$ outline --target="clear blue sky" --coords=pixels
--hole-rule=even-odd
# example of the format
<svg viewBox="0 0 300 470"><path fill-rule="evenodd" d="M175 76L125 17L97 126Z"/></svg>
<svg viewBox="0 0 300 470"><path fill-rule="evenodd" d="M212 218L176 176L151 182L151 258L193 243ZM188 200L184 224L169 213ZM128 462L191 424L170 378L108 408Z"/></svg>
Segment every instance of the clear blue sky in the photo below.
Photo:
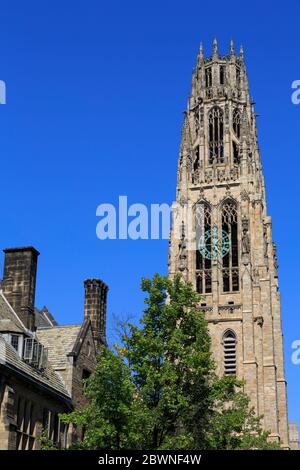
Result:
<svg viewBox="0 0 300 470"><path fill-rule="evenodd" d="M138 317L143 307L143 298L139 290L140 277L167 271L167 241L99 241L95 234L97 205L104 202L116 203L119 195L127 195L130 203L172 202L175 196L176 170L182 120L200 40L203 40L206 53L210 53L213 39L217 35L220 51L227 54L231 37L238 47L243 42L252 95L257 103L259 138L267 187L268 209L273 218L273 231L279 255L290 418L300 422L300 409L297 399L300 395L300 367L291 364L291 342L300 338L299 281L300 254L299 249L299 139L300 107L291 104L291 82L300 78L299 2L227 1L115 1L8 0L0 2L0 79L7 83L7 105L0 106L1 212L0 247L33 245L41 252L37 286L37 306L47 305L60 322L81 322L83 313L83 280L88 277L100 277L109 284L108 321L109 336L113 335L112 316L129 314Z"/></svg>

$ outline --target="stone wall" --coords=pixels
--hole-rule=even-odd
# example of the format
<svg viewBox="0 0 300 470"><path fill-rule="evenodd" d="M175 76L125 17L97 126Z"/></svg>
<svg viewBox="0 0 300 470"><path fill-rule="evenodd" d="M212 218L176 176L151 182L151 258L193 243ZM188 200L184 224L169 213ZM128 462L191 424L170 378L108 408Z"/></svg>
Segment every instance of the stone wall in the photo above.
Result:
<svg viewBox="0 0 300 470"><path fill-rule="evenodd" d="M92 332L90 328L89 328L80 349L80 351L77 357L73 362L72 381L72 398L75 409L82 409L87 403L87 398L83 395L84 389L84 385L83 380L87 375L92 373L95 369L96 365L96 356L94 342Z"/></svg>
<svg viewBox="0 0 300 470"><path fill-rule="evenodd" d="M1 385L0 406L0 450L25 450L29 449L36 450L40 448L40 438L43 427L45 423L46 411L49 418L48 424L49 428L49 437L54 438L57 443L63 444L64 436L58 418L58 413L67 412L69 407L57 398L49 396L43 391L17 379L3 376ZM24 410L24 403L26 405Z"/></svg>

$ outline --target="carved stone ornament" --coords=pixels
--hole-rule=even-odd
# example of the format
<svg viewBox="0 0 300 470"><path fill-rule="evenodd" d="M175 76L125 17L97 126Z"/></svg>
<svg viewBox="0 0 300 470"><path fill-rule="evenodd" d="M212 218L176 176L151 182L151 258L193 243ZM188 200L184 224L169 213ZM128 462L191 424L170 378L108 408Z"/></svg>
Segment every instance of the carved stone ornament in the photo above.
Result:
<svg viewBox="0 0 300 470"><path fill-rule="evenodd" d="M242 255L247 254L247 256L250 252L250 246L249 227L249 221L245 216L242 221Z"/></svg>
<svg viewBox="0 0 300 470"><path fill-rule="evenodd" d="M248 192L244 189L241 193L241 200L244 201L248 201L249 203L250 199Z"/></svg>
<svg viewBox="0 0 300 470"><path fill-rule="evenodd" d="M188 201L186 197L183 195L181 195L179 201L180 205L183 206L187 205Z"/></svg>
<svg viewBox="0 0 300 470"><path fill-rule="evenodd" d="M258 326L262 327L264 322L264 320L262 316L258 316L254 318L254 322L257 323Z"/></svg>

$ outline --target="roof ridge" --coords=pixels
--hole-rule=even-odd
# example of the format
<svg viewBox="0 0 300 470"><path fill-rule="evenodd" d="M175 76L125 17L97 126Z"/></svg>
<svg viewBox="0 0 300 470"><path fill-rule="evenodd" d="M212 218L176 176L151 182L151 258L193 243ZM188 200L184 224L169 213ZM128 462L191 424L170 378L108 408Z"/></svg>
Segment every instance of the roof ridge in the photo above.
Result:
<svg viewBox="0 0 300 470"><path fill-rule="evenodd" d="M63 325L59 324L61 325L46 326L38 327L37 330L52 330L56 328L62 328L77 327L81 327L81 324L67 324Z"/></svg>

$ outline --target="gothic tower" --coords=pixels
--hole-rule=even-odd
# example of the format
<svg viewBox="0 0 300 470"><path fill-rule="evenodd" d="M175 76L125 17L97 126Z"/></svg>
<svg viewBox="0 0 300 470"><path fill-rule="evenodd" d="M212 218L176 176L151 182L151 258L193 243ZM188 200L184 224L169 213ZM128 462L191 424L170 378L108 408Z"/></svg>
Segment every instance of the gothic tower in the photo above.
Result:
<svg viewBox="0 0 300 470"><path fill-rule="evenodd" d="M271 437L285 448L289 448L286 385L284 366L281 314L276 247L272 239L271 219L267 214L264 180L257 139L256 117L250 96L242 46L237 56L231 41L229 56L219 55L217 41L214 40L212 56L204 57L202 43L192 77L192 87L184 120L179 160L176 203L179 208L190 207L192 214L191 222L174 215L169 250L169 275L180 271L185 279L193 284L202 299L200 307L205 312L209 325L212 341L212 350L219 374L234 374L245 381L245 389L257 414L264 415L263 427L271 432Z"/></svg>

